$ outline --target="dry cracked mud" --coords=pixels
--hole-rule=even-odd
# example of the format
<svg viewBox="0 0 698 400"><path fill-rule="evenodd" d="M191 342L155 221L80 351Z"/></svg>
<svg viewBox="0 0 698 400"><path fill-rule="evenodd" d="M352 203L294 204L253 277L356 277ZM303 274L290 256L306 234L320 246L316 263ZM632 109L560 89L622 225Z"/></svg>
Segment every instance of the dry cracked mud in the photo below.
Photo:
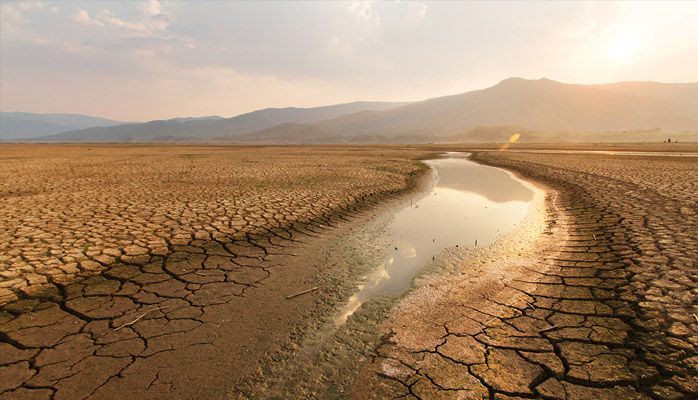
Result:
<svg viewBox="0 0 698 400"><path fill-rule="evenodd" d="M531 180L544 183L555 196L550 198L549 240L534 241L539 258L518 258L518 268L479 284L456 278L435 277L418 288L398 305L382 328L383 339L355 382L352 398L457 399L514 399L531 398L554 399L692 399L698 397L698 162L696 158L483 152L473 156L478 161L512 170ZM503 259L493 262L493 269L507 261ZM471 267L479 259L468 259Z"/></svg>
<svg viewBox="0 0 698 400"><path fill-rule="evenodd" d="M339 231L345 233L379 204L407 190L420 167L412 161L433 152L383 147L305 147L291 148L148 146L5 146L0 149L0 222L0 398L235 398L234 383L249 378L264 381L263 368L303 337L306 327L333 308L346 292L354 267L330 251ZM347 377L354 398L623 399L692 399L698 392L698 195L698 163L695 158L553 154L478 153L476 160L509 169L548 188L545 234L530 240L531 248L514 252L458 254L450 267L471 272L428 278L398 304L382 326L379 344L363 352L371 356L355 377ZM288 301L285 297L318 286L316 290Z"/></svg>
<svg viewBox="0 0 698 400"><path fill-rule="evenodd" d="M384 147L291 148L80 145L3 145L0 151L2 174L0 189L0 399L157 398L225 398L236 380L258 373L279 349L293 342L315 315L331 307L352 266L339 265L323 250L331 239L330 231L341 230L380 201L409 189L423 167L401 150ZM319 289L289 301L285 297L316 285Z"/></svg>

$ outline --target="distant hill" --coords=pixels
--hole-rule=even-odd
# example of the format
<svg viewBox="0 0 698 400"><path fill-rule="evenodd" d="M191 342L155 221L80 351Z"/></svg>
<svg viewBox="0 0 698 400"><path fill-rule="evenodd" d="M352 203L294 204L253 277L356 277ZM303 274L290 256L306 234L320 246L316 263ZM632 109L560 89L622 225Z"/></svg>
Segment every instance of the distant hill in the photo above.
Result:
<svg viewBox="0 0 698 400"><path fill-rule="evenodd" d="M318 143L410 143L442 142L501 142L519 132L521 141L660 141L666 134L692 141L698 137L698 83L626 82L596 85L566 84L547 79L529 80L518 78L509 78L489 88L411 103L359 102L312 108L272 108L256 111L230 118L217 117L185 118L117 125L107 119L97 128L92 121L89 128L36 137L39 128L22 130L29 141L63 142L81 142L210 141L273 144ZM58 125L56 121L43 120L45 124ZM3 112L3 122L12 120L5 117Z"/></svg>
<svg viewBox="0 0 698 400"><path fill-rule="evenodd" d="M256 111L231 118L209 117L189 119L185 118L178 118L167 120L152 121L144 123L93 128L61 133L57 135L37 138L42 141L53 141L58 142L75 141L207 141L216 138L227 140L236 136L266 129L285 123L298 123L305 124L335 118L342 115L350 114L365 110L386 110L402 106L409 103L367 102L350 103L312 108L270 108Z"/></svg>
<svg viewBox="0 0 698 400"><path fill-rule="evenodd" d="M187 117L173 118L169 120L181 122L190 121L214 120L218 120L223 119L223 117L217 116L207 116L203 117Z"/></svg>
<svg viewBox="0 0 698 400"><path fill-rule="evenodd" d="M125 123L123 122L77 114L40 114L21 112L0 112L0 140L17 140L26 139L43 136L51 135L63 132L100 126L113 126Z"/></svg>
<svg viewBox="0 0 698 400"><path fill-rule="evenodd" d="M649 82L627 82L598 85L565 84L547 79L532 80L509 78L490 88L417 102L387 111L366 111L302 126L288 124L232 139L243 142L294 142L288 138L301 138L304 143L325 142L399 142L472 141L474 134L479 141L485 141L481 127L513 127L534 133L549 140L565 140L566 136L583 139L582 133L650 131L678 132L685 131L698 132L698 83L683 83L673 84ZM304 130L308 133L304 135L298 133Z"/></svg>

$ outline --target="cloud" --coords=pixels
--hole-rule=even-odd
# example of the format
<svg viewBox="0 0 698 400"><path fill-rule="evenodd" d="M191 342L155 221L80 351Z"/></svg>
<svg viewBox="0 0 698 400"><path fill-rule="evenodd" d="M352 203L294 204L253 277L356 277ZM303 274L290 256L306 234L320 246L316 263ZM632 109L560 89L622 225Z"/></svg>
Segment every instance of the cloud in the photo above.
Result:
<svg viewBox="0 0 698 400"><path fill-rule="evenodd" d="M19 8L24 11L35 9L43 9L43 4L39 1L24 1L19 3Z"/></svg>
<svg viewBox="0 0 698 400"><path fill-rule="evenodd" d="M156 0L150 0L145 3L140 3L139 9L146 15L147 24L151 29L160 30L162 31L166 29L171 21L171 18L169 13L163 10L162 5Z"/></svg>
<svg viewBox="0 0 698 400"><path fill-rule="evenodd" d="M361 1L353 1L347 8L350 14L358 20L362 22L365 29L370 30L379 26L381 22L380 18L372 9L372 5L370 0L365 0Z"/></svg>
<svg viewBox="0 0 698 400"><path fill-rule="evenodd" d="M146 25L143 23L129 23L124 21L118 17L112 12L104 8L100 13L97 18L105 24L111 26L111 27L122 28L134 31L144 32L148 30Z"/></svg>
<svg viewBox="0 0 698 400"><path fill-rule="evenodd" d="M2 16L7 19L18 22L27 22L27 20L23 18L21 12L14 8L12 5L6 3L1 6Z"/></svg>
<svg viewBox="0 0 698 400"><path fill-rule="evenodd" d="M3 29L5 29L9 32L17 32L17 24L28 24L29 20L23 15L23 12L38 9L43 9L44 7L40 1L23 1L12 5L5 3L0 6L0 16L2 20Z"/></svg>
<svg viewBox="0 0 698 400"><path fill-rule="evenodd" d="M351 55L353 51L353 47L349 44L342 42L337 36L333 36L328 42L328 47L331 54L336 54L347 57Z"/></svg>
<svg viewBox="0 0 698 400"><path fill-rule="evenodd" d="M139 5L139 9L149 16L156 16L162 13L162 7L160 3L156 0L150 0L146 2Z"/></svg>
<svg viewBox="0 0 698 400"><path fill-rule="evenodd" d="M11 33L15 33L19 31L18 24L27 24L29 21L21 15L23 14L11 5L6 3L0 7L0 17L2 29L4 32Z"/></svg>
<svg viewBox="0 0 698 400"><path fill-rule="evenodd" d="M90 17L87 11L82 9L72 16L73 20L85 25L92 25L115 28L142 33L150 33L154 31L162 31L166 30L169 23L169 18L164 14L160 8L159 3L155 5L148 3L148 8L143 10L147 17L142 20L137 22L129 22L119 17L113 12L107 9L103 9L95 18Z"/></svg>
<svg viewBox="0 0 698 400"><path fill-rule="evenodd" d="M73 20L79 23L86 25L91 25L104 26L104 23L96 19L92 19L89 15L86 10L81 10L72 16Z"/></svg>
<svg viewBox="0 0 698 400"><path fill-rule="evenodd" d="M407 8L407 14L403 20L403 24L410 26L414 26L418 24L425 18L428 6L424 3L410 2Z"/></svg>
<svg viewBox="0 0 698 400"><path fill-rule="evenodd" d="M145 32L149 31L148 27L145 23L141 22L127 22L123 20L117 16L112 12L108 10L104 9L98 16L100 20L104 22L104 23L113 27L126 29L129 30L141 32Z"/></svg>

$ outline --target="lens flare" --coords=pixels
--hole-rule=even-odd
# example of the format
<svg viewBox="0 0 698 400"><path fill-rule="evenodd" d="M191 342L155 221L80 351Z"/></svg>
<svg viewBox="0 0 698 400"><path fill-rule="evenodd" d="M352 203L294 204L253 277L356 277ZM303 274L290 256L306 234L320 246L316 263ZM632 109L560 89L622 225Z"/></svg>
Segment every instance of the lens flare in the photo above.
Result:
<svg viewBox="0 0 698 400"><path fill-rule="evenodd" d="M511 144L515 143L520 137L521 136L519 133L515 133L515 134L511 136L508 142L504 144L500 147L500 151L503 151L508 149L510 145Z"/></svg>

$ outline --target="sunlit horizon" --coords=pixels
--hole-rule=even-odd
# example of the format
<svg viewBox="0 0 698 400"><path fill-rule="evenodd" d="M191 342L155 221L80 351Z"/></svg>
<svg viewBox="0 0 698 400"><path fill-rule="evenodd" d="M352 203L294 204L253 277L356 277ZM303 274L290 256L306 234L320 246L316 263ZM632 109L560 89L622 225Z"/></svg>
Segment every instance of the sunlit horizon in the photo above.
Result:
<svg viewBox="0 0 698 400"><path fill-rule="evenodd" d="M625 81L698 82L698 2L396 2L174 2L153 0L140 2L77 2L3 1L0 28L0 110L45 113L74 113L125 121L138 121L215 115L229 117L264 108L313 107L360 101L416 101L486 88L512 76L528 79L546 78L571 84L601 84Z"/></svg>

